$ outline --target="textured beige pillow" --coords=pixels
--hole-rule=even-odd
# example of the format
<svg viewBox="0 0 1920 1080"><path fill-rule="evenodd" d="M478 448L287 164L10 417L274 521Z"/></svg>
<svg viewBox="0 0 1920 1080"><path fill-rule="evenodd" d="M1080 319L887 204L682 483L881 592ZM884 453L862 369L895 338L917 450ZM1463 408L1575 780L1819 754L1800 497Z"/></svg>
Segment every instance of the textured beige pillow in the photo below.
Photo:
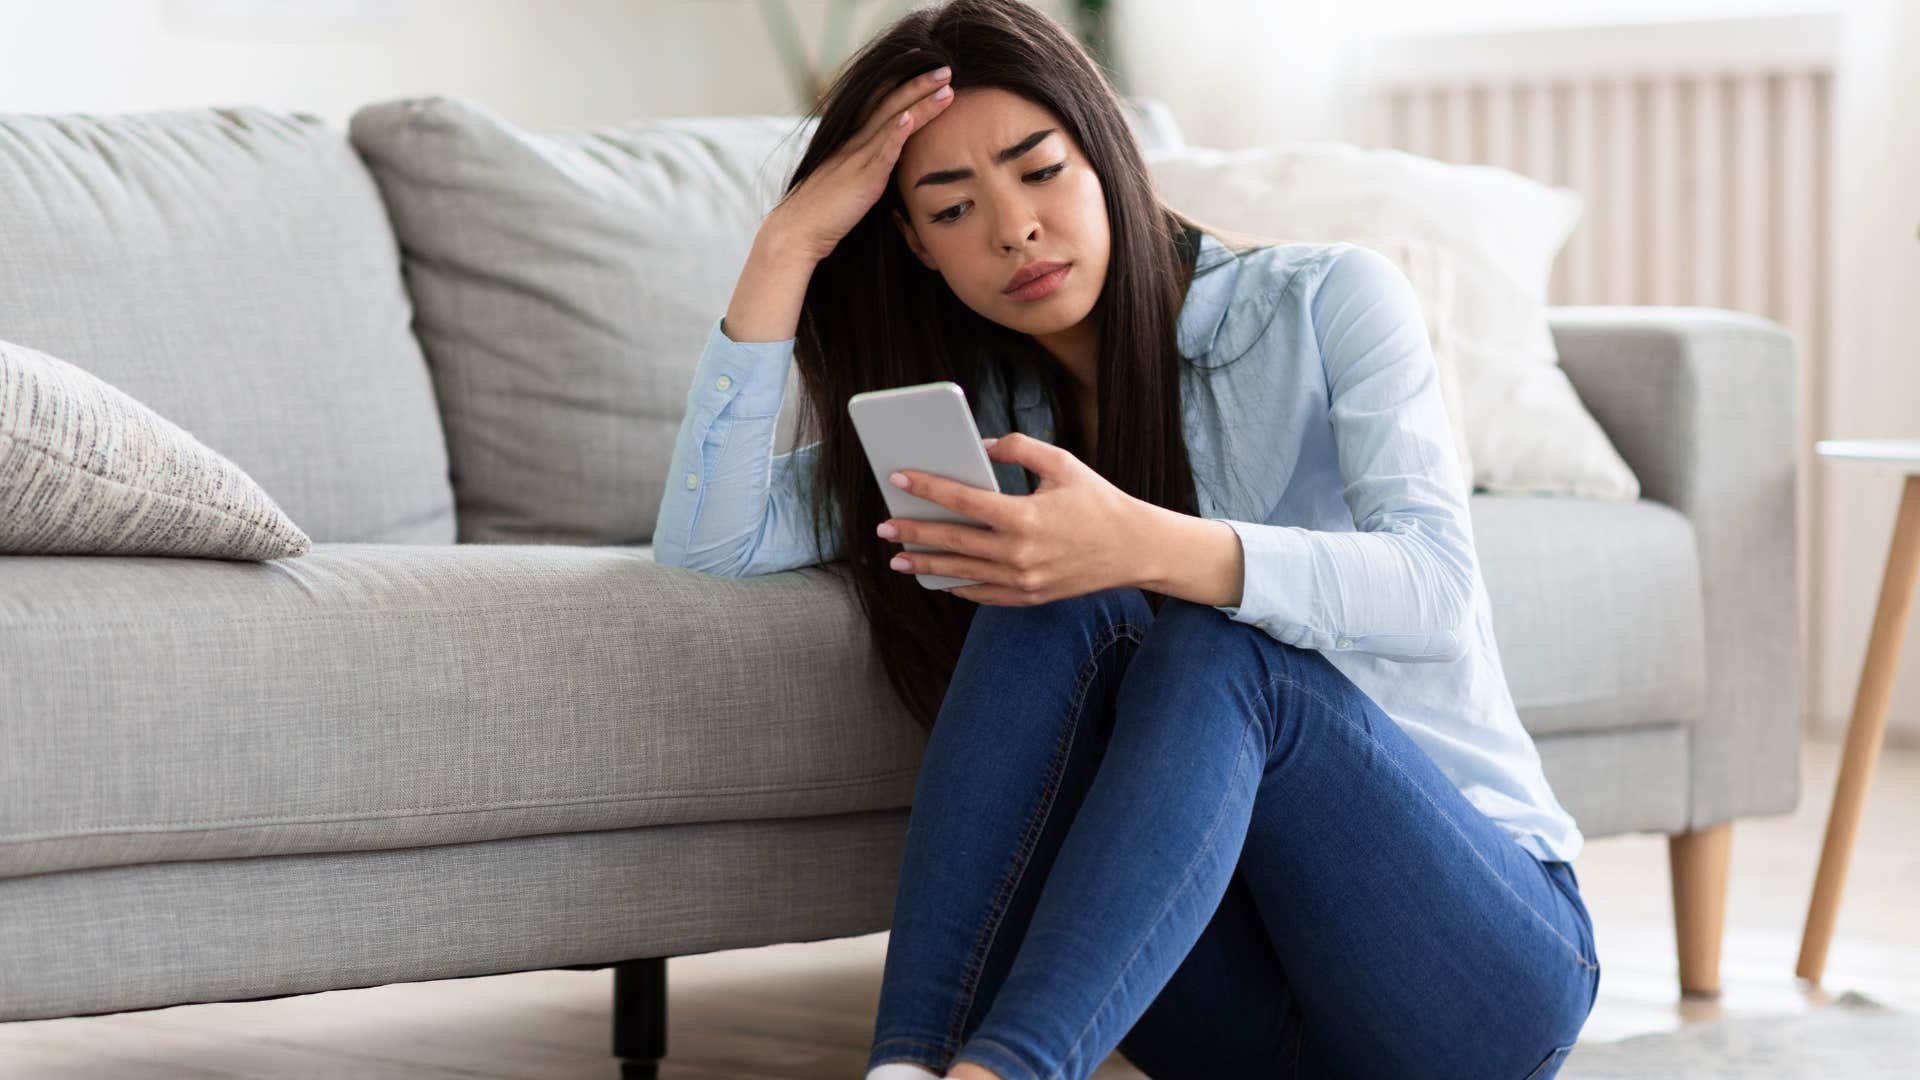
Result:
<svg viewBox="0 0 1920 1080"><path fill-rule="evenodd" d="M312 543L262 488L231 461L130 396L74 365L30 348L0 340L0 554L77 554L185 556L262 561L307 553Z"/></svg>

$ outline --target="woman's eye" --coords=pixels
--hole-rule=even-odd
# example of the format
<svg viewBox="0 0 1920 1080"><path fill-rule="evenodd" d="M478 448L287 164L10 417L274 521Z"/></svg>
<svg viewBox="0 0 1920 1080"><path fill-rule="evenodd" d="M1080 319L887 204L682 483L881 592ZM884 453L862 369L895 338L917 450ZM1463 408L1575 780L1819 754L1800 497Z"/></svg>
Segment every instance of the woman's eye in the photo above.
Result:
<svg viewBox="0 0 1920 1080"><path fill-rule="evenodd" d="M1025 179L1036 182L1044 182L1061 172L1067 163L1063 161L1053 166L1028 174ZM956 205L933 216L930 221L943 223L957 220L961 206Z"/></svg>

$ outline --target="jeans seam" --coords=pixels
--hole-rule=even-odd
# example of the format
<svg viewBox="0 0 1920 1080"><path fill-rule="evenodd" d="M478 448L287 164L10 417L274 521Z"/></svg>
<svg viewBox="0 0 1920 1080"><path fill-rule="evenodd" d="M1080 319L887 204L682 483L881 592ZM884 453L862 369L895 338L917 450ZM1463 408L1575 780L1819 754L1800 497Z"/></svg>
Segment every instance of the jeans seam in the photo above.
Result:
<svg viewBox="0 0 1920 1080"><path fill-rule="evenodd" d="M1391 754L1385 753L1377 738L1369 732L1365 735L1373 744L1380 758L1390 763L1408 783L1433 809L1436 817L1445 822L1465 842L1467 847L1489 872L1490 876L1514 897L1516 901L1564 945L1583 969L1590 971L1596 970L1596 965L1588 961L1578 946L1571 942L1547 918L1524 899L1503 876L1492 866L1460 825L1414 780ZM1299 688L1319 700L1336 716L1341 712L1318 693L1294 680L1286 679L1290 687ZM1263 693L1270 690L1281 678L1269 682ZM1398 723L1391 717L1387 717L1389 722Z"/></svg>
<svg viewBox="0 0 1920 1080"><path fill-rule="evenodd" d="M1109 623L1081 666L1074 691L1035 813L1029 818L1009 867L1004 871L962 974L961 995L950 1018L943 1054L955 1054L962 1045L966 1017L971 1009L985 962L1005 916L1005 910L1027 868L1054 805L1074 738L1079 731L1084 698L1098 672L1097 659L1123 637L1138 642L1140 634L1128 621Z"/></svg>
<svg viewBox="0 0 1920 1080"><path fill-rule="evenodd" d="M1593 970L1598 971L1600 967L1590 913L1586 909L1584 901L1577 896L1578 884L1562 883L1545 865L1541 864L1542 871L1549 879L1561 895L1566 898L1573 909L1583 913L1581 921L1585 924L1586 930L1583 937L1594 955L1593 962ZM1569 873L1572 873L1571 864L1567 863Z"/></svg>
<svg viewBox="0 0 1920 1080"><path fill-rule="evenodd" d="M1172 905L1174 900L1192 879L1194 870L1208 851L1212 850L1221 823L1225 820L1228 802L1223 800L1214 820L1192 858L1182 872L1179 887L1172 891L1160 910L1156 913L1150 927L1158 925ZM1067 1055L1076 1052L1118 988L1121 980L1117 979L1093 1010L1093 1014L1067 1048ZM1254 721L1250 718L1243 720L1242 740L1237 750L1233 778L1238 779L1241 766L1246 757L1247 744L1252 732ZM1133 964L1146 944L1144 937L1121 967L1122 977Z"/></svg>
<svg viewBox="0 0 1920 1080"><path fill-rule="evenodd" d="M1299 1009L1296 1002L1295 1012L1296 1016L1296 1033L1293 1056L1294 1060L1293 1074L1294 1080L1300 1080L1304 1066L1303 1061L1303 1056L1305 1021L1304 1010Z"/></svg>

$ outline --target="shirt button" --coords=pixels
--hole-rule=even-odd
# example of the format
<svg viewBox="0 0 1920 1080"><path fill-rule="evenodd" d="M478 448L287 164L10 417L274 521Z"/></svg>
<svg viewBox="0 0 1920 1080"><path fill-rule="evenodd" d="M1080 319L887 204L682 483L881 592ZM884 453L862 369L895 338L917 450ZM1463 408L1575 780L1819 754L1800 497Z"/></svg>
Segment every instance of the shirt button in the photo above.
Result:
<svg viewBox="0 0 1920 1080"><path fill-rule="evenodd" d="M731 386L732 381L729 376L723 374L717 378L715 384L717 389L726 390Z"/></svg>
<svg viewBox="0 0 1920 1080"><path fill-rule="evenodd" d="M697 487L698 481L695 473L688 473L685 478L685 486L689 489L693 489Z"/></svg>
<svg viewBox="0 0 1920 1080"><path fill-rule="evenodd" d="M1351 647L1352 643L1351 639L1343 637L1336 641L1336 648L1341 649L1347 649Z"/></svg>

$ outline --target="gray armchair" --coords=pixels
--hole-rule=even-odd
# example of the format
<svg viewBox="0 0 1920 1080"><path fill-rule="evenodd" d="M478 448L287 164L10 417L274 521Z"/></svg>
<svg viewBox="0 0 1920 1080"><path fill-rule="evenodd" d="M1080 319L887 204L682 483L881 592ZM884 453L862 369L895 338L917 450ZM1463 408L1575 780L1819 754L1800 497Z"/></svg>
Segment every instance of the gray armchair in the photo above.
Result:
<svg viewBox="0 0 1920 1080"><path fill-rule="evenodd" d="M1799 423L1797 351L1794 339L1779 323L1713 308L1596 307L1553 308L1549 314L1562 365L1586 405L1641 481L1643 498L1678 510L1695 534L1703 608L1705 683L1703 707L1685 723L1684 784L1673 804L1636 826L1668 833L1682 990L1715 993L1733 820L1791 812L1799 801L1800 696L1799 583L1796 556L1797 438ZM1569 807L1584 823L1605 829L1608 812L1596 807Z"/></svg>

